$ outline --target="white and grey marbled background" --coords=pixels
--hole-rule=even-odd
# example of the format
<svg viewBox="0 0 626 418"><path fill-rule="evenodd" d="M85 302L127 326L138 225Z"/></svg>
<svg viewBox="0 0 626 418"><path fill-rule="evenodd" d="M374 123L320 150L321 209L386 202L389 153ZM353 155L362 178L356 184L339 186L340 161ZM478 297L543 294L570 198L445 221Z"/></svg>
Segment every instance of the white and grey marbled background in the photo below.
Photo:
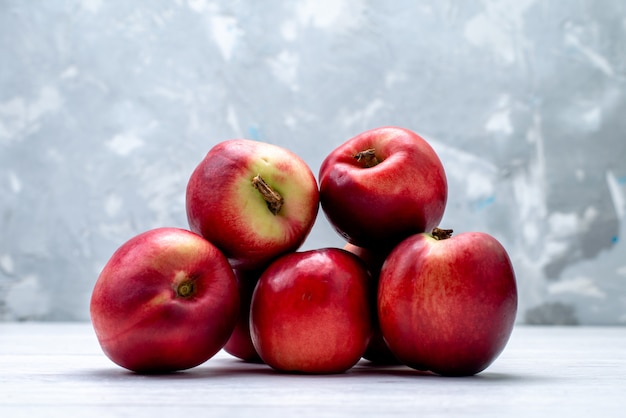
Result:
<svg viewBox="0 0 626 418"><path fill-rule="evenodd" d="M184 189L191 171L213 144L236 136L277 143L298 152L316 173L325 155L341 142L366 129L391 124L411 128L432 142L447 169L450 185L449 203L443 226L460 231L481 230L496 236L509 250L517 272L520 292L519 322L562 324L626 324L626 2L619 0L593 1L383 1L365 0L225 1L192 0L138 2L90 0L30 1L0 0L0 320L87 320L89 295L98 273L114 250L131 236L156 226L185 226ZM344 245L321 216L304 248Z"/></svg>

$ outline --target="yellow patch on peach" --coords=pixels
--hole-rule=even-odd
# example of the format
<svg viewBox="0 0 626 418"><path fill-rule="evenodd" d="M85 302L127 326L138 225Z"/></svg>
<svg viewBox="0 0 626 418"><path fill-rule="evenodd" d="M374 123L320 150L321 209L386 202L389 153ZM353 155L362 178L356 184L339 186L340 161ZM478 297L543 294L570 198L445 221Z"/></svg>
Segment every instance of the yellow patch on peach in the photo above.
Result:
<svg viewBox="0 0 626 418"><path fill-rule="evenodd" d="M170 291L163 291L154 296L153 298L146 302L145 306L146 308L151 307L153 307L161 305L171 300L172 298L172 292Z"/></svg>

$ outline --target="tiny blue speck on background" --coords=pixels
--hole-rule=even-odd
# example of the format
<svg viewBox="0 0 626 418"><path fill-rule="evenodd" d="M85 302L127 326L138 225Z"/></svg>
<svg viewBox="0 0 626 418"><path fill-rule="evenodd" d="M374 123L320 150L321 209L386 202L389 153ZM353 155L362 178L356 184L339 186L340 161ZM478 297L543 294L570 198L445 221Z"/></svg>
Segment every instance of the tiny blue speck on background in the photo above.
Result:
<svg viewBox="0 0 626 418"><path fill-rule="evenodd" d="M477 203L476 201L475 207L477 210L481 210L486 208L494 203L496 198L493 195L481 200L480 199Z"/></svg>
<svg viewBox="0 0 626 418"><path fill-rule="evenodd" d="M257 141L261 140L260 139L260 134L259 129L255 126L250 126L248 129L248 133L249 139Z"/></svg>

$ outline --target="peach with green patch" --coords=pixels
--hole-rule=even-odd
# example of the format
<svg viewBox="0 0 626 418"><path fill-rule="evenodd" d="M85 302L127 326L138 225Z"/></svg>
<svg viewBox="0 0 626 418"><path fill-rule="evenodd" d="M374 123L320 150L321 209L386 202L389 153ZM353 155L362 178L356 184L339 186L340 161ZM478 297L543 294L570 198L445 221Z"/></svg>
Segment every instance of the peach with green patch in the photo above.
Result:
<svg viewBox="0 0 626 418"><path fill-rule="evenodd" d="M190 229L200 234L220 248L226 254L234 269L254 269L262 267L281 254L294 251L300 247L312 229L319 208L319 192L315 177L305 162L290 150L272 144L244 139L234 139L220 142L210 150L193 172L187 184L186 197L186 208Z"/></svg>

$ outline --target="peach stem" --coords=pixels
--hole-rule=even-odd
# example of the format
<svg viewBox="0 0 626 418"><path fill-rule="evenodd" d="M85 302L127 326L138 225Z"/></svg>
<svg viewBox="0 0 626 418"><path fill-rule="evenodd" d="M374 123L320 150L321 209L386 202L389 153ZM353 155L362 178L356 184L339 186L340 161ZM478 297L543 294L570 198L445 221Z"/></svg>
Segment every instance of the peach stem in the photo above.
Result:
<svg viewBox="0 0 626 418"><path fill-rule="evenodd" d="M252 180L252 185L260 192L267 204L268 209L272 212L273 215L277 215L280 211L284 203L284 198L278 193L269 186L260 175L256 175Z"/></svg>
<svg viewBox="0 0 626 418"><path fill-rule="evenodd" d="M437 240L443 240L448 239L452 236L453 230L451 229L442 229L437 227L435 228L434 228L432 232L432 236Z"/></svg>
<svg viewBox="0 0 626 418"><path fill-rule="evenodd" d="M370 148L359 152L354 155L354 158L359 162L363 162L365 168L369 168L374 166L378 164L379 162L375 154L375 148Z"/></svg>

